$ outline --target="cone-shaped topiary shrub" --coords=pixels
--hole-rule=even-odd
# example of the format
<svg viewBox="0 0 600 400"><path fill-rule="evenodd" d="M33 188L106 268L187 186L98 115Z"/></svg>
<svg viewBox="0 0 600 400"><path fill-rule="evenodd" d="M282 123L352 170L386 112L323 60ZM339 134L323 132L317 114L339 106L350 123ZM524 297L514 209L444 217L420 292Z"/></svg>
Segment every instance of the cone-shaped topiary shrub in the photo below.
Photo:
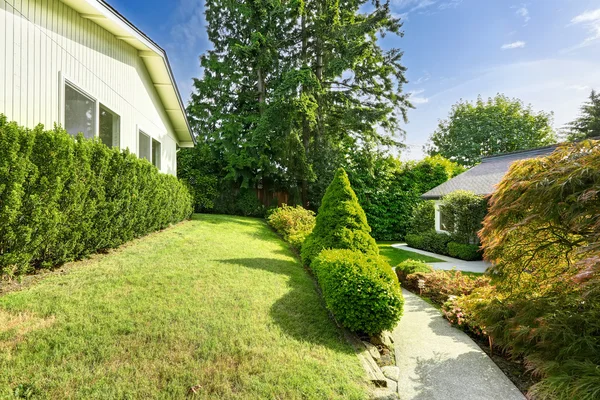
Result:
<svg viewBox="0 0 600 400"><path fill-rule="evenodd" d="M370 235L371 229L368 224L366 216L358 201L357 197L351 186L347 175L343 168L337 170L333 180L327 189L318 212L315 228L305 241L302 247L301 255L304 263L309 266L314 258L324 249L346 249L359 251L363 253L375 255L379 253L376 242Z"/></svg>

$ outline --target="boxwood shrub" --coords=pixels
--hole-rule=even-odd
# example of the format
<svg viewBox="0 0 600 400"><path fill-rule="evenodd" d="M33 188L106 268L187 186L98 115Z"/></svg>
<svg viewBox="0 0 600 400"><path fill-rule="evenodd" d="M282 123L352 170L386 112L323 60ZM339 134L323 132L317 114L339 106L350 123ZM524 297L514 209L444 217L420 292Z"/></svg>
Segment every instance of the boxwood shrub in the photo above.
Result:
<svg viewBox="0 0 600 400"><path fill-rule="evenodd" d="M449 242L447 246L449 256L457 258L468 261L482 260L482 251L478 245L466 244L459 243L455 242Z"/></svg>
<svg viewBox="0 0 600 400"><path fill-rule="evenodd" d="M394 328L402 315L403 299L398 280L389 264L377 255L366 255L358 251L336 249L336 250L323 250L313 262L312 267L323 293L327 308L332 312L338 322L343 326L353 331L372 335Z"/></svg>
<svg viewBox="0 0 600 400"><path fill-rule="evenodd" d="M75 139L59 127L46 131L41 124L32 130L21 127L0 114L0 222L0 274L16 275L30 272L36 269L56 266L104 249L113 248L129 240L163 228L189 217L192 211L192 199L186 187L173 176L162 174L146 160L142 160L127 151L109 148L97 140L86 140L81 135Z"/></svg>
<svg viewBox="0 0 600 400"><path fill-rule="evenodd" d="M315 225L315 215L313 211L306 209L299 205L294 207L283 204L283 206L273 209L267 217L268 224L296 249L299 250L307 236L311 233Z"/></svg>
<svg viewBox="0 0 600 400"><path fill-rule="evenodd" d="M426 273L433 272L434 269L429 265L424 262L416 260L408 259L399 264L396 268L396 273L400 282L404 282L407 276L411 274L419 272Z"/></svg>

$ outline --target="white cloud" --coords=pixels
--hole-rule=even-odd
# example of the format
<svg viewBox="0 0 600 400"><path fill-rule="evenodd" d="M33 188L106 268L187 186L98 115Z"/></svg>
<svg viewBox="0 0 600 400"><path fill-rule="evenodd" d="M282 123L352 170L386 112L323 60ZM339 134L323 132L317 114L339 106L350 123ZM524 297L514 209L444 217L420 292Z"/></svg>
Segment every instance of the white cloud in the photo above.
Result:
<svg viewBox="0 0 600 400"><path fill-rule="evenodd" d="M394 13L394 16L401 16L404 20L408 19L408 15L416 11L420 11L420 13L429 14L434 13L429 10L433 8L432 6L437 5L437 10L444 10L457 7L461 4L463 0L441 0L443 1L435 0L392 0L391 3L393 8L400 12Z"/></svg>
<svg viewBox="0 0 600 400"><path fill-rule="evenodd" d="M522 7L517 8L516 13L520 18L521 16L526 24L531 18L530 17L528 8L524 5L520 6Z"/></svg>
<svg viewBox="0 0 600 400"><path fill-rule="evenodd" d="M526 42L522 41L517 41L515 42L514 42L502 45L501 48L503 50L515 49L519 48L523 48L526 46Z"/></svg>
<svg viewBox="0 0 600 400"><path fill-rule="evenodd" d="M414 104L425 104L429 102L429 98L422 96L418 96L423 93L424 93L425 89L420 89L416 90L413 90L408 92L409 96L409 101Z"/></svg>
<svg viewBox="0 0 600 400"><path fill-rule="evenodd" d="M536 111L554 112L554 126L557 130L577 117L581 105L587 98L589 91L583 88L600 87L600 70L595 62L588 62L565 59L549 59L529 62L500 65L474 72L470 78L428 97L427 107L419 107L408 111L409 124L402 126L407 132L406 142L414 146L410 154L402 153L402 158L417 159L424 157L420 147L426 143L430 135L437 127L438 120L447 116L452 106L460 99L474 101L479 94L485 99L500 93L521 99L525 104L531 104Z"/></svg>
<svg viewBox="0 0 600 400"><path fill-rule="evenodd" d="M574 17L571 21L571 25L584 25L588 31L588 36L579 44L568 49L565 49L564 52L566 52L591 45L597 42L600 42L600 8L595 10L586 11L581 14Z"/></svg>

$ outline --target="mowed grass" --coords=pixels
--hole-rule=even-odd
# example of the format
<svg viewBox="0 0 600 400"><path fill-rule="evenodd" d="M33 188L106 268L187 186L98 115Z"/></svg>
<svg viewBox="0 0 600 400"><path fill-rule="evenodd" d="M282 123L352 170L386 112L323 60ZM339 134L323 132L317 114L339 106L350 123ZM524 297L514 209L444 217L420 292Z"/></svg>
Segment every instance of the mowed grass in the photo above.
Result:
<svg viewBox="0 0 600 400"><path fill-rule="evenodd" d="M368 388L358 359L328 315L310 277L280 239L261 220L236 217L197 215L192 220L132 242L111 253L69 265L25 289L0 296L0 387L0 398L11 398L16 390L33 394L33 398L123 399L186 398L221 399L292 399L367 398Z"/></svg>
<svg viewBox="0 0 600 400"><path fill-rule="evenodd" d="M442 260L429 256L417 253L402 249L395 248L390 245L395 244L398 242L378 241L377 243L382 256L387 259L390 264L394 267L407 259L411 259L421 261L428 263L435 262L441 262Z"/></svg>

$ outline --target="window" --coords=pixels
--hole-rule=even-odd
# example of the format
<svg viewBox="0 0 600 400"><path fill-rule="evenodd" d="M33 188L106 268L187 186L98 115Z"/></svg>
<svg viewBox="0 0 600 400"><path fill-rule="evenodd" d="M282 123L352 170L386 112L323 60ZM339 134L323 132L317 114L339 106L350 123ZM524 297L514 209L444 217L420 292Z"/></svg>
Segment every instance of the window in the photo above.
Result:
<svg viewBox="0 0 600 400"><path fill-rule="evenodd" d="M95 100L89 97L69 84L65 82L65 128L69 134L74 136L81 132L88 139L95 137L96 125L96 104Z"/></svg>
<svg viewBox="0 0 600 400"><path fill-rule="evenodd" d="M99 136L102 142L109 147L119 147L120 141L120 117L115 113L111 111L107 108L104 105L100 104L99 109Z"/></svg>
<svg viewBox="0 0 600 400"><path fill-rule="evenodd" d="M448 215L440 210L439 209L440 219L440 228L441 230L448 231L449 229L448 222Z"/></svg>
<svg viewBox="0 0 600 400"><path fill-rule="evenodd" d="M152 164L158 168L160 171L161 165L161 143L153 139L152 140Z"/></svg>
<svg viewBox="0 0 600 400"><path fill-rule="evenodd" d="M148 159L146 160L151 161L151 137L146 134L140 130L138 134L138 157Z"/></svg>

